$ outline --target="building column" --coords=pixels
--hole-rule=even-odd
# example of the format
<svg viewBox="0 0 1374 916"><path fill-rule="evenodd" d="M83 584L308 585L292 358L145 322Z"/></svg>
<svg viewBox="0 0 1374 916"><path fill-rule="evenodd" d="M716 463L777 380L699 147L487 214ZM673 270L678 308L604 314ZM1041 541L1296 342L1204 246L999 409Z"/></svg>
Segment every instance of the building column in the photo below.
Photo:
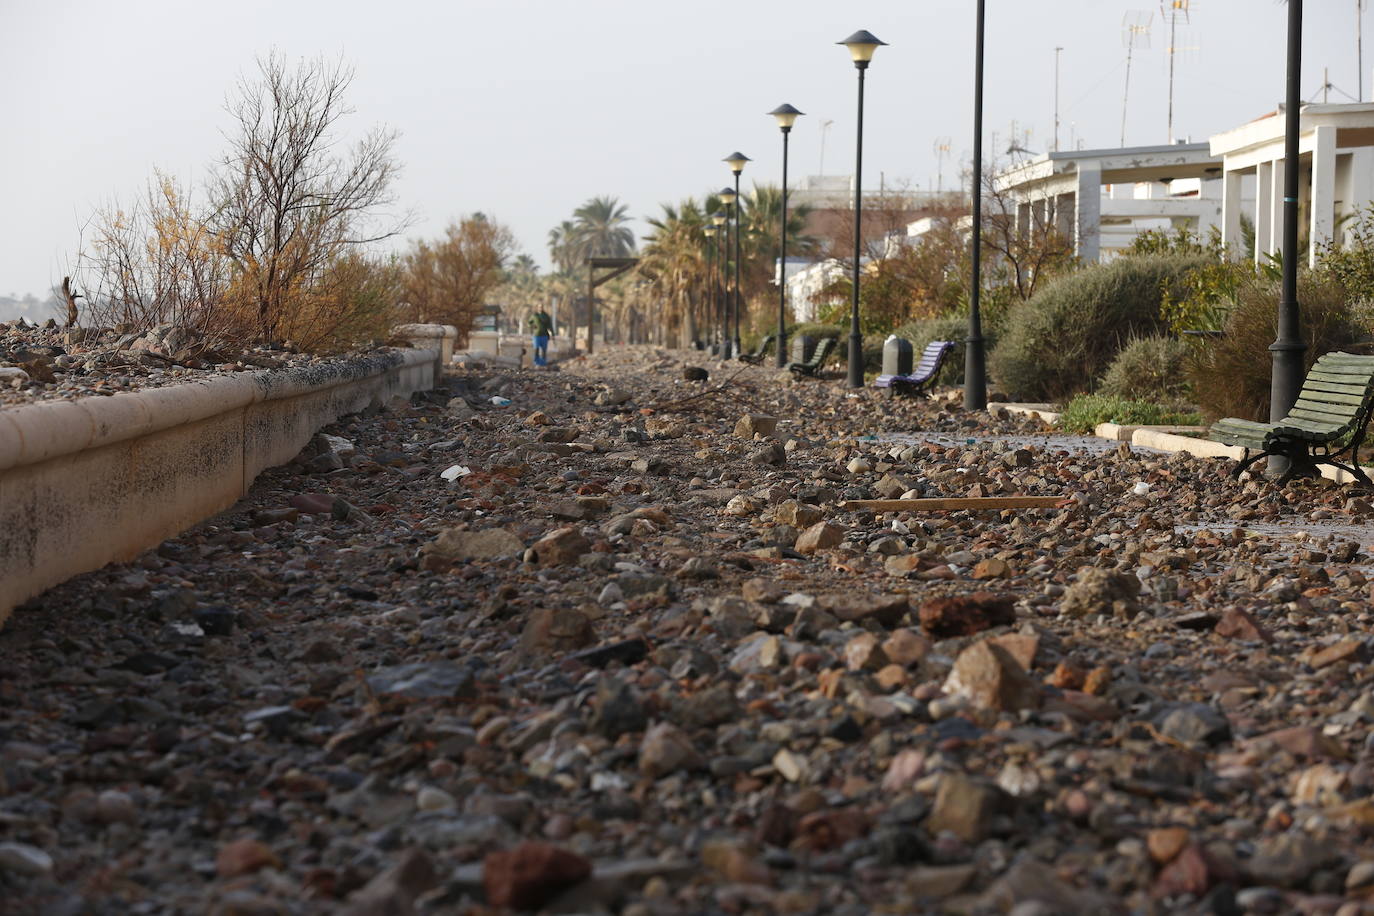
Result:
<svg viewBox="0 0 1374 916"><path fill-rule="evenodd" d="M1093 161L1083 161L1078 164L1074 218L1075 252L1082 262L1091 263L1099 260L1101 245L1101 201L1102 187L1100 163Z"/></svg>
<svg viewBox="0 0 1374 916"><path fill-rule="evenodd" d="M1312 180L1310 196L1309 255L1309 267L1315 266L1319 252L1332 241L1335 229L1336 173L1336 127L1329 125L1315 127L1312 158Z"/></svg>
<svg viewBox="0 0 1374 916"><path fill-rule="evenodd" d="M1223 248L1228 258L1241 256L1240 246L1242 238L1241 227L1242 203L1241 197L1243 172L1227 170L1224 174L1222 193L1222 230Z"/></svg>
<svg viewBox="0 0 1374 916"><path fill-rule="evenodd" d="M1349 182L1349 192L1345 199L1348 211L1357 219L1366 213L1369 202L1374 199L1374 147L1361 147L1353 149L1350 155Z"/></svg>
<svg viewBox="0 0 1374 916"><path fill-rule="evenodd" d="M1269 222L1270 234L1266 244L1266 253L1276 255L1282 251L1282 244L1284 221L1284 208L1283 193L1287 160L1277 159L1271 163L1271 186L1269 195L1270 209L1270 217Z"/></svg>
<svg viewBox="0 0 1374 916"><path fill-rule="evenodd" d="M1272 162L1259 162L1256 167L1256 209L1254 223L1254 243L1253 260L1257 265L1263 262L1263 255L1267 253L1270 240L1272 215L1273 215L1271 196L1273 191L1272 172Z"/></svg>

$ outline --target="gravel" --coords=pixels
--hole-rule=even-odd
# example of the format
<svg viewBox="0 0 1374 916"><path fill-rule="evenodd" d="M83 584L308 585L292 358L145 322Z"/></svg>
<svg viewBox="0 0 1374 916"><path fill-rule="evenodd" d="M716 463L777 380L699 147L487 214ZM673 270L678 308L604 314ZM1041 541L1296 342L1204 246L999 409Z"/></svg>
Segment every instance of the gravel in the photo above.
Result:
<svg viewBox="0 0 1374 916"><path fill-rule="evenodd" d="M572 913L1366 913L1372 885L1367 836L1374 825L1369 549L1361 538L1306 530L1311 524L1362 533L1374 514L1362 492L1321 482L1230 481L1223 462L1110 449L1100 454L1038 446L1039 420L958 411L955 391L912 402L650 348L621 348L550 371L458 372L441 389L337 422L293 463L265 473L242 503L134 560L74 579L18 610L0 637L0 910L39 913L481 913L488 904ZM834 504L909 485L922 496L1065 495L1066 508L992 513L839 513Z"/></svg>

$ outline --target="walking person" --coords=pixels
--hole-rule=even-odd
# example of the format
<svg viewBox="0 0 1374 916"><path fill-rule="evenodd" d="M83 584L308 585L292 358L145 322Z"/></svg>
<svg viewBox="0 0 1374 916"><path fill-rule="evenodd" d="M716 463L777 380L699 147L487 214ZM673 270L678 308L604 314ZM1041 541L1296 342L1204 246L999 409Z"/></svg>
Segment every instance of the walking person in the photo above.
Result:
<svg viewBox="0 0 1374 916"><path fill-rule="evenodd" d="M547 366L547 359L549 338L553 333L552 317L542 308L528 319L528 323L533 335L533 364L537 367Z"/></svg>

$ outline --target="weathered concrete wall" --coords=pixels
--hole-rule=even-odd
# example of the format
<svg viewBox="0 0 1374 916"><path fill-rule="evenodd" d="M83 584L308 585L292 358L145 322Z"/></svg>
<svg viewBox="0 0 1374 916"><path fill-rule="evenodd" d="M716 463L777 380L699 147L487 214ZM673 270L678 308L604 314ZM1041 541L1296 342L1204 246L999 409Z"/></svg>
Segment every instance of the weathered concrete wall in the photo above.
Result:
<svg viewBox="0 0 1374 916"><path fill-rule="evenodd" d="M321 427L348 413L435 386L437 352L419 349L338 360L307 368L246 373L120 395L38 403L0 412L0 624L16 605L77 574L127 559L239 501L262 470L291 460Z"/></svg>

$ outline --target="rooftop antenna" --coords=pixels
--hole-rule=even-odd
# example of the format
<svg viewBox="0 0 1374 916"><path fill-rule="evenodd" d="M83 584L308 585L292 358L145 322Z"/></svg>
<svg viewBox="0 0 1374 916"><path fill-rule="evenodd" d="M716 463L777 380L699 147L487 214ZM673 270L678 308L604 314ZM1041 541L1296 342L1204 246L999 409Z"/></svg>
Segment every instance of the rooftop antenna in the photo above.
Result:
<svg viewBox="0 0 1374 916"><path fill-rule="evenodd" d="M824 177L824 162L826 138L829 128L834 124L833 120L824 120L820 122L821 141L820 149L819 176Z"/></svg>
<svg viewBox="0 0 1374 916"><path fill-rule="evenodd" d="M1357 45L1357 101L1364 102L1363 81L1362 27L1363 23L1363 13L1366 0L1356 0L1356 11L1357 27L1356 31Z"/></svg>
<svg viewBox="0 0 1374 916"><path fill-rule="evenodd" d="M946 136L936 138L933 143L932 150L937 159L937 194L942 193L943 185L943 169L944 163L950 152L952 139Z"/></svg>
<svg viewBox="0 0 1374 916"><path fill-rule="evenodd" d="M1054 124L1053 151L1059 151L1059 135L1060 117L1059 112L1060 58L1063 48L1057 45L1054 49L1055 54L1054 77Z"/></svg>
<svg viewBox="0 0 1374 916"><path fill-rule="evenodd" d="M1168 113L1167 130L1168 142L1171 146L1174 142L1174 101L1175 61L1179 52L1197 51L1196 45L1180 46L1178 35L1178 24L1181 19L1185 25L1191 25L1191 11L1198 0L1161 0L1161 15L1169 30L1169 42L1166 51L1168 62Z"/></svg>
<svg viewBox="0 0 1374 916"><path fill-rule="evenodd" d="M1150 45L1153 16L1153 11L1129 11L1123 15L1122 28L1122 42L1127 51L1120 146L1124 148L1126 144L1127 115L1130 79L1133 52L1137 47L1148 49Z"/></svg>
<svg viewBox="0 0 1374 916"><path fill-rule="evenodd" d="M1330 81L1329 76L1329 68L1323 67L1323 81L1321 85L1318 89L1308 101L1311 102L1315 101L1317 94L1321 95L1323 104L1328 103L1331 90L1334 90L1353 102L1357 102L1361 100L1352 96Z"/></svg>

